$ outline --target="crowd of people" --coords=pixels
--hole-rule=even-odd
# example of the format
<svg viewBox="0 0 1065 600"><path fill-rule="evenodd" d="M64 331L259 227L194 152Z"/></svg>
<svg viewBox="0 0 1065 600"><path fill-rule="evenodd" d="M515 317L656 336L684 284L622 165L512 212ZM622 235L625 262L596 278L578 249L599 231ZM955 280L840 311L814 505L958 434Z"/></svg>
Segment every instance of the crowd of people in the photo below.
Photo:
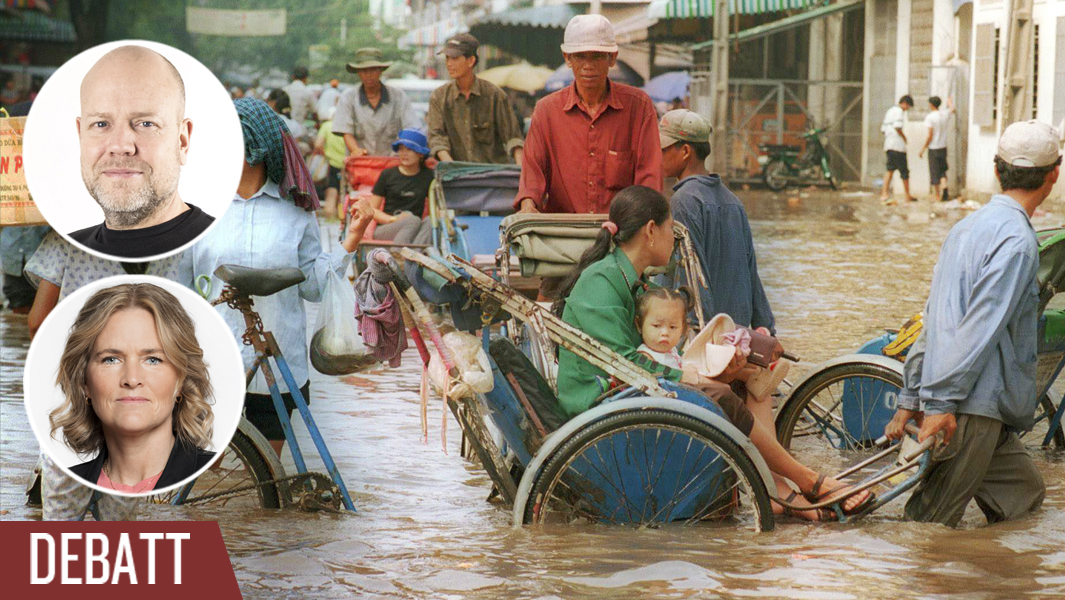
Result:
<svg viewBox="0 0 1065 600"><path fill-rule="evenodd" d="M698 386L759 449L775 477L775 494L798 511L776 504L775 511L815 521L833 518L831 513L800 507L839 498L845 513L860 511L873 499L869 492L850 494L849 486L795 460L776 439L771 402L747 389L755 371L739 353L713 377L680 366L674 353L689 310L698 301L706 315L725 313L736 323L772 335L776 323L759 276L752 234L743 205L718 175L706 172L712 128L703 116L684 109L671 110L659 119L651 99L641 89L608 80L619 53L612 24L602 15L578 15L566 26L561 52L576 81L537 102L525 136L504 91L476 75L478 41L467 33L454 36L442 48L451 81L432 92L425 124L419 121L405 92L381 80L388 63L378 48L359 49L347 67L361 82L342 92L333 84L317 99L307 88L307 70L297 67L290 84L259 99L245 96L234 100L244 133L245 163L231 206L206 237L177 256L147 265L147 271L191 285L226 262L261 268L299 267L307 281L255 303L266 329L274 332L305 398L311 398L304 302L318 302L329 270L342 274L362 237L425 244L429 229L423 219L433 160L520 164L522 176L512 208L519 212L604 213L609 217L570 277L544 279L538 294L561 318L658 377ZM954 524L974 496L991 521L1016 517L1041 505L1044 487L1038 473L1015 437L1034 398L1036 245L1028 218L1056 182L1061 158L1055 134L1043 125L1023 124L1005 130L995 164L1004 192L954 228L944 247L925 315L927 329L906 364L906 389L890 435L912 418L922 425L921 438L944 432L953 454L937 463L906 508L914 519ZM341 211L337 191L346 157L398 155L398 164L383 171L371 194L352 204L350 225L340 251L324 252L316 213L320 203L301 157L285 150L291 142L308 141L303 154L321 154L330 165L325 179L326 216ZM51 233L19 268L38 286L30 313L32 332L57 301L94 275L69 267L77 261L104 275L129 269L74 249ZM644 271L667 264L672 253L674 220L690 231L709 288L659 298ZM612 385L606 372L562 347L558 354L558 391L562 409L571 417L584 411ZM245 401L247 415L281 453L284 437L261 373L249 385ZM896 169L907 180L902 116L914 102L908 95L885 116L889 176ZM46 492L70 494L60 473L46 469ZM225 306L219 308L237 337L244 330L243 316ZM925 149L939 151L935 120ZM676 178L671 201L663 195L665 178ZM245 346L245 367L254 361L253 351ZM207 299L217 299L221 289L211 288Z"/></svg>

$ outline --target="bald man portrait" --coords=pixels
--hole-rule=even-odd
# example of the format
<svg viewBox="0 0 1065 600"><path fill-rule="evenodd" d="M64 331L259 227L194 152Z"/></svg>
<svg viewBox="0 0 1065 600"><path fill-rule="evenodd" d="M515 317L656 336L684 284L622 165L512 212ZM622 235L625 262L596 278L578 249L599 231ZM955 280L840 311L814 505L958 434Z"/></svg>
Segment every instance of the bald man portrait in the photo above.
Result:
<svg viewBox="0 0 1065 600"><path fill-rule="evenodd" d="M185 115L185 92L182 78L173 64L161 55L141 46L129 45L107 52L87 73L80 87L81 111L77 119L82 177L88 191L105 213L104 223L69 233L73 239L89 248L117 258L143 258L164 254L181 247L194 239L214 221L213 217L179 198L178 187L181 168L187 161L193 124Z"/></svg>

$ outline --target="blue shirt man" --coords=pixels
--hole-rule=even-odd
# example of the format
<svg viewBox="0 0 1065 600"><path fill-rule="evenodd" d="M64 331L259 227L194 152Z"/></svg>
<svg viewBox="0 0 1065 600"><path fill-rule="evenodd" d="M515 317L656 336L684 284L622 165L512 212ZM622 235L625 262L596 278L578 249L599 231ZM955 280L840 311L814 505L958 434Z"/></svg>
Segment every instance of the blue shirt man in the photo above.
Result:
<svg viewBox="0 0 1065 600"><path fill-rule="evenodd" d="M925 311L923 332L906 359L904 389L900 394L898 411L885 433L891 438L901 437L903 427L912 417L920 426L919 441L942 432L946 446L906 505L906 516L914 520L957 525L970 501L975 499L990 523L1016 518L1041 506L1045 490L1041 475L1015 433L1030 429L1037 400L1035 387L1038 311L1038 244L1029 219L1037 207L1047 198L1058 178L1061 160L1058 132L1048 125L1033 121L1008 126L999 143L994 165L1003 191L985 206L954 226L941 250Z"/></svg>
<svg viewBox="0 0 1065 600"><path fill-rule="evenodd" d="M688 229L695 251L699 258L708 287L700 290L703 314L708 318L720 313L728 314L736 324L755 328L765 327L775 334L775 321L759 276L752 235L745 210L741 202L721 181L719 176L707 174L704 163L711 151L709 140L713 128L706 119L691 111L680 109L666 112L659 124L664 176L678 178L671 201L672 217Z"/></svg>

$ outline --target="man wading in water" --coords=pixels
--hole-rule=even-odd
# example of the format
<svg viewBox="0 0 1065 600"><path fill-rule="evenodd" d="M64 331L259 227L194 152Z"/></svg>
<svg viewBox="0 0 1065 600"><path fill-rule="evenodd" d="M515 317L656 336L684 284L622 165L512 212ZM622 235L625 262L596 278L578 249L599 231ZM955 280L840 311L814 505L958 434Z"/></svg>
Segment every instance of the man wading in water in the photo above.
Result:
<svg viewBox="0 0 1065 600"><path fill-rule="evenodd" d="M1033 461L1016 434L1031 429L1038 398L1035 386L1038 312L1038 243L1029 219L1038 206L1048 197L1060 174L1059 132L1046 124L1030 121L1009 126L1000 139L994 165L1003 192L992 197L989 203L954 226L942 248L925 310L924 329L904 363L905 385L898 399L899 410L885 432L890 439L902 438L904 425L913 418L920 427L920 442L942 431L947 446L934 455L935 463L907 503L904 514L910 519L956 526L974 497L990 523L1016 518L1041 507L1046 487Z"/></svg>

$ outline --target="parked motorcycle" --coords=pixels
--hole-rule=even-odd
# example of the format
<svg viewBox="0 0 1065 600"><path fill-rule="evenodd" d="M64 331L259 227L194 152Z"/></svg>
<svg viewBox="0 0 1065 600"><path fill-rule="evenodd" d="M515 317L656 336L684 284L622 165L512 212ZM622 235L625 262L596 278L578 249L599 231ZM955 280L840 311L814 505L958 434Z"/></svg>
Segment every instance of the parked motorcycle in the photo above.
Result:
<svg viewBox="0 0 1065 600"><path fill-rule="evenodd" d="M762 174L766 186L773 191L783 190L788 184L799 185L817 183L826 180L832 189L840 189L838 179L830 168L827 150L821 139L821 135L826 129L811 129L802 135L806 142L806 148L803 152L799 146L770 144L762 144L758 147L763 153L758 159L759 164L763 165Z"/></svg>

